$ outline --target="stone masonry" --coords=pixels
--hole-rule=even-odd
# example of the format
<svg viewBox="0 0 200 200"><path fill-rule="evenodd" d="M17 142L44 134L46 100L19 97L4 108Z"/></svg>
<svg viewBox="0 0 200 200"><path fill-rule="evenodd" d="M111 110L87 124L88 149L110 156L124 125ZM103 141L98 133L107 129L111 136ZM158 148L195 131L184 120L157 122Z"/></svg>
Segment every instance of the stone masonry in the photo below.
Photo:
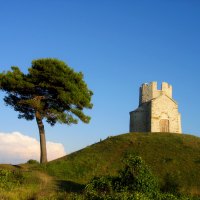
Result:
<svg viewBox="0 0 200 200"><path fill-rule="evenodd" d="M172 86L165 82L162 83L161 90L157 90L157 82L152 82L148 84L144 84L140 87L139 106L136 110L130 112L130 132L165 132L178 133L182 133L181 124L181 116L178 110L178 105L176 101L172 97Z"/></svg>

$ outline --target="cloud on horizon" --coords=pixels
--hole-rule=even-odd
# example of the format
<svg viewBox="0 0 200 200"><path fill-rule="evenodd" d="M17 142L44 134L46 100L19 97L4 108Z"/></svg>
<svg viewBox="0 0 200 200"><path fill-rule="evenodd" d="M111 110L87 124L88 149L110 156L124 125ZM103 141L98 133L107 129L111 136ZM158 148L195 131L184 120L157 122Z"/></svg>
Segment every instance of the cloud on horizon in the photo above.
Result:
<svg viewBox="0 0 200 200"><path fill-rule="evenodd" d="M0 132L0 163L15 164L24 163L31 159L38 160L39 162L40 156L40 146L39 141L32 137L24 135L23 134L19 132L5 133ZM64 156L66 153L63 144L59 143L55 143L53 142L47 141L47 151L48 161Z"/></svg>

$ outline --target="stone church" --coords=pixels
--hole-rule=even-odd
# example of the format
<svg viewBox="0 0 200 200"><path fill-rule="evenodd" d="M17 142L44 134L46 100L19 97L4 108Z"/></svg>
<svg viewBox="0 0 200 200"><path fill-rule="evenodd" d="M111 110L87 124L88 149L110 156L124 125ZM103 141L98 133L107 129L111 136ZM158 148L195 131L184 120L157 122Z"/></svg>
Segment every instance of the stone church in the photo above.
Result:
<svg viewBox="0 0 200 200"><path fill-rule="evenodd" d="M172 97L172 86L165 82L162 83L161 90L157 90L157 82L152 82L148 84L142 84L140 88L139 103L139 107L135 110L130 113L130 132L165 132L178 133L182 133L181 124L181 116L178 110L178 105L176 101Z"/></svg>

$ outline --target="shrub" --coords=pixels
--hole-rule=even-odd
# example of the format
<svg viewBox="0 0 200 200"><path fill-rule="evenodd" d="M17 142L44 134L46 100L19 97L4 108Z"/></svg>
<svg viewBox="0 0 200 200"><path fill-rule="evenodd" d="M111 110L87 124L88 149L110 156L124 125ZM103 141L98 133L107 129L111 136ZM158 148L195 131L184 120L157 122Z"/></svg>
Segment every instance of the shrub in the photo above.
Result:
<svg viewBox="0 0 200 200"><path fill-rule="evenodd" d="M137 156L129 156L124 162L125 164L123 169L119 172L118 176L114 177L110 176L106 176L93 178L90 182L86 187L85 192L86 190L86 198L95 200L110 199L126 199L147 200L159 191L157 181L152 174L149 169L141 158Z"/></svg>
<svg viewBox="0 0 200 200"><path fill-rule="evenodd" d="M87 192L92 193L94 193L94 190L96 194L108 194L112 193L112 186L113 188L112 183L112 177L108 176L104 176L100 177L94 177L86 187Z"/></svg>
<svg viewBox="0 0 200 200"><path fill-rule="evenodd" d="M31 159L27 161L27 164L38 164L40 163L36 160Z"/></svg>
<svg viewBox="0 0 200 200"><path fill-rule="evenodd" d="M12 171L4 169L0 169L0 187L1 189L10 190L17 186L18 186L23 183L24 178L23 174L18 170Z"/></svg>
<svg viewBox="0 0 200 200"><path fill-rule="evenodd" d="M138 156L133 157L131 154L124 162L125 162L125 166L124 167L119 173L119 178L121 186L121 188L125 188L129 191L132 191L144 193L150 193L150 194L158 191L159 190L158 183L156 179L153 175L150 170L142 159Z"/></svg>

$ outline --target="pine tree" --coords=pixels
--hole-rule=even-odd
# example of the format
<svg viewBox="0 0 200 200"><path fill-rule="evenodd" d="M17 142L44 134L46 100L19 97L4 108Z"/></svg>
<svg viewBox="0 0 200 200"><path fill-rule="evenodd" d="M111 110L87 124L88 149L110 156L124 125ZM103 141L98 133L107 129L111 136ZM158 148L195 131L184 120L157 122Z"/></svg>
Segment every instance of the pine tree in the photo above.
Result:
<svg viewBox="0 0 200 200"><path fill-rule="evenodd" d="M24 74L18 67L11 67L11 71L0 73L0 89L6 92L6 96L4 98L5 104L14 108L14 110L19 112L18 118L24 118L27 120L31 120L36 119L39 131L40 139L40 148L41 152L40 159L40 163L47 163L47 158L45 132L43 121L44 119L53 127L57 122L69 125L78 123L78 118L85 123L89 123L90 117L84 114L83 110L84 108L91 109L93 105L91 104L92 91L88 89L87 85L83 79L83 74L80 72L76 72L65 63L57 59L46 58L32 61L32 65L28 70L28 74Z"/></svg>

